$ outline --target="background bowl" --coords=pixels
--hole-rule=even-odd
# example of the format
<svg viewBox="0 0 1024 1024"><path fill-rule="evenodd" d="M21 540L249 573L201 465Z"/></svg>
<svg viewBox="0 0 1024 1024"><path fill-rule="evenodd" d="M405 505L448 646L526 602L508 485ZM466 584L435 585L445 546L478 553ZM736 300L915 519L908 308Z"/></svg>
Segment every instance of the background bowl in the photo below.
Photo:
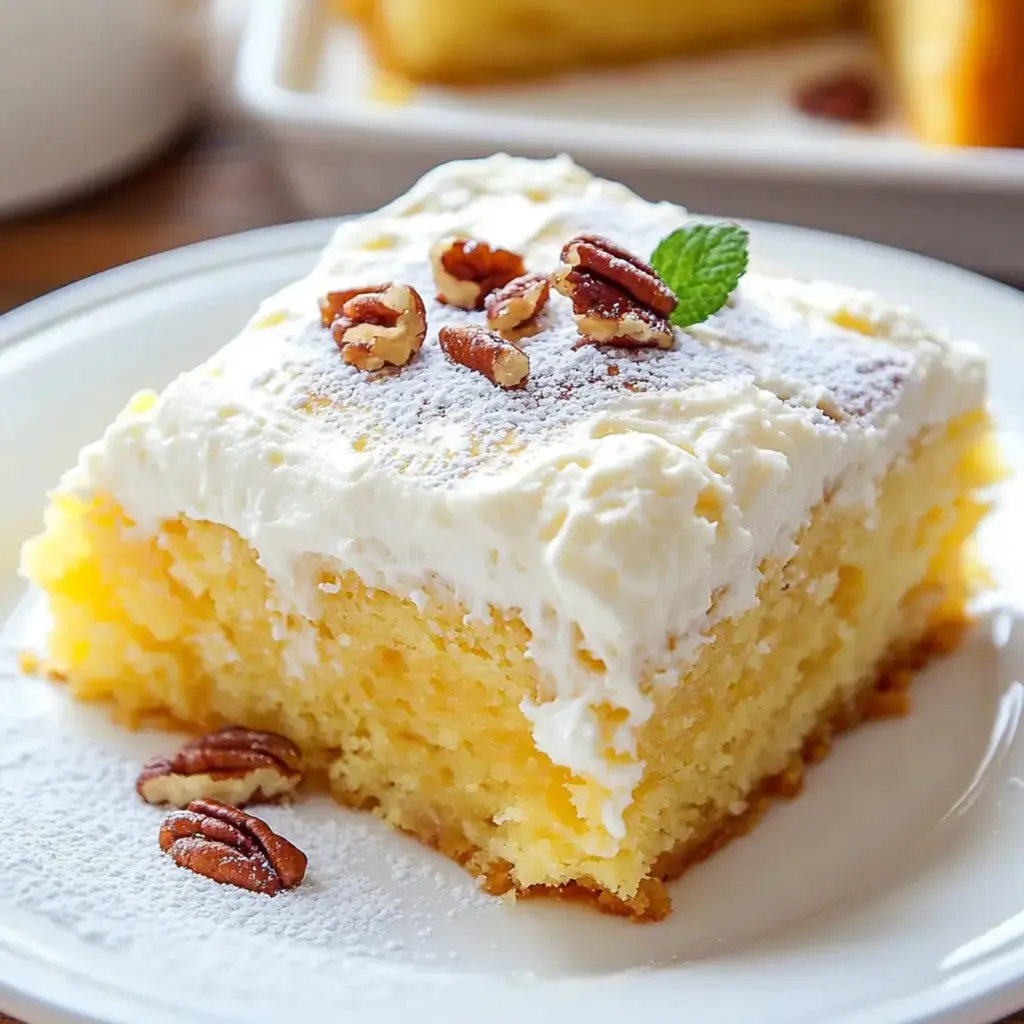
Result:
<svg viewBox="0 0 1024 1024"><path fill-rule="evenodd" d="M86 191L119 174L164 144L195 110L202 91L197 28L202 6L195 0L0 0L0 216Z"/></svg>

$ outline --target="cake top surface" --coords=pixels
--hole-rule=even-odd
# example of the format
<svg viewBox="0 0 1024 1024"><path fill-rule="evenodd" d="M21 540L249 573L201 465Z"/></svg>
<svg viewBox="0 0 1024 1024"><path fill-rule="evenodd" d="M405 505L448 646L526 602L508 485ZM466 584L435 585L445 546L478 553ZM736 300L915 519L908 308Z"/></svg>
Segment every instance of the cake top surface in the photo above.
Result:
<svg viewBox="0 0 1024 1024"><path fill-rule="evenodd" d="M653 408L663 396L696 392L693 407L699 418L702 395L740 392L751 385L783 400L817 430L836 430L836 421L879 422L893 408L922 354L923 330L908 317L849 290L749 273L722 311L692 329L675 328L671 351L581 346L570 300L554 292L541 316L542 330L522 343L532 366L524 389L496 388L487 378L446 358L436 339L442 326L483 322L484 315L439 302L427 255L437 238L460 233L523 254L528 270L548 274L558 266L561 246L578 232L599 231L646 260L662 237L692 220L679 206L645 203L620 185L594 178L565 160L535 163L496 159L483 171L479 164L448 165L380 212L342 223L310 278L267 301L242 335L209 364L230 385L309 415L323 434L358 444L363 458L391 466L429 486L446 486L474 472L499 469L537 444L548 444L584 421L627 406ZM343 362L329 331L321 326L316 299L328 291L383 281L411 284L426 302L428 334L421 352L407 366L369 374Z"/></svg>
<svg viewBox="0 0 1024 1024"><path fill-rule="evenodd" d="M651 714L650 680L683 679L713 623L754 606L765 558L788 558L812 511L824 498L871 507L878 479L925 431L985 402L984 364L975 349L931 333L910 315L863 291L748 272L724 309L702 324L675 332L669 351L577 346L570 300L552 293L540 333L522 343L531 363L527 386L510 392L445 357L437 342L440 327L483 318L437 302L427 254L438 238L461 234L521 253L530 271L551 273L568 238L594 231L647 260L659 240L691 219L679 206L646 202L622 186L595 178L565 158L537 161L500 156L438 167L383 210L342 223L309 276L266 300L236 340L160 394L140 394L62 482L62 489L84 497L111 494L144 532L178 515L225 524L250 543L276 586L277 614L316 619L323 562L428 607L431 601L455 599L472 615L518 614L526 625L541 680L536 700L524 706L539 748L557 762L607 788L606 828L612 849L643 766L636 759L636 728ZM412 284L424 298L429 330L422 350L401 370L368 374L346 364L319 317L318 300L329 291L384 282ZM623 725L607 740L596 707L624 708Z"/></svg>

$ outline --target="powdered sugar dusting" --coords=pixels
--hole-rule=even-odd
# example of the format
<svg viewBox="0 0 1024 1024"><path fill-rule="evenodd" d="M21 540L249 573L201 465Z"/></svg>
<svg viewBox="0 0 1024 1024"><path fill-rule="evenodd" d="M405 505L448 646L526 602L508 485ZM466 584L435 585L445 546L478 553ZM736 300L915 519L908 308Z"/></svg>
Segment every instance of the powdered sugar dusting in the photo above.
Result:
<svg viewBox="0 0 1024 1024"><path fill-rule="evenodd" d="M309 855L309 871L301 887L270 897L219 884L177 867L158 847L158 830L167 810L143 804L134 793L134 780L148 753L173 748L174 736L125 733L95 710L77 708L59 685L2 674L0 684L6 692L0 730L0 908L41 915L94 950L124 956L126 963L170 977L180 970L216 1005L219 994L248 989L254 1001L287 985L289 971L326 971L335 978L353 971L369 999L388 994L388 984L427 965L450 961L446 935L485 912L502 911L496 900L483 894L464 872L368 816L347 811L324 797L305 797L293 806L260 806L251 811ZM440 984L443 978L435 973L416 984Z"/></svg>
<svg viewBox="0 0 1024 1024"><path fill-rule="evenodd" d="M482 467L501 467L534 443L547 441L583 418L617 406L625 395L688 390L712 383L754 384L778 395L823 430L836 429L833 420L818 407L831 407L834 416L860 423L883 417L894 404L907 377L914 372L915 354L906 348L841 326L820 310L813 318L791 306L787 315L765 305L757 279L738 289L728 307L694 330L675 329L675 348L669 351L581 346L569 299L553 292L539 333L522 343L532 365L526 387L510 391L495 386L480 374L447 360L436 341L440 328L447 325L483 322L483 315L438 303L425 251L421 262L402 262L399 279L418 289L427 307L428 335L422 351L408 366L370 376L344 363L330 335L310 308L308 325L293 334L288 347L290 363L273 385L295 406L316 416L341 435L359 439L365 453L427 482L444 484ZM629 245L638 234L624 225L615 237ZM603 222L590 227L608 230Z"/></svg>

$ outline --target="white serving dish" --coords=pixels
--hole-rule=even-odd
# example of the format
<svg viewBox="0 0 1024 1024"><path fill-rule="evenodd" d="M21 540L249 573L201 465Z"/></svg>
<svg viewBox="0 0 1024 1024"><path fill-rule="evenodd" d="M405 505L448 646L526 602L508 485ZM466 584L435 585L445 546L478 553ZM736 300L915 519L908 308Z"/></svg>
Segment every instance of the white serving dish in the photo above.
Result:
<svg viewBox="0 0 1024 1024"><path fill-rule="evenodd" d="M313 796L259 813L310 854L310 875L300 890L271 900L178 871L160 852L155 835L164 812L139 802L131 785L143 760L174 747L165 734L119 728L102 708L74 703L62 686L18 674L17 651L38 645L46 611L15 573L20 542L38 529L44 493L136 388L162 385L209 355L240 328L261 298L310 269L332 225L313 222L220 239L144 260L61 290L0 319L0 634L0 1008L35 1024L409 1024L622 1024L824 1024L986 1024L1024 1004L1024 728L1024 553L1019 536L1024 510L1023 296L949 267L866 244L772 225L751 224L755 258L801 276L821 274L881 292L982 345L991 361L993 405L1008 463L1019 472L1002 489L979 546L998 586L966 647L921 674L907 719L873 724L842 738L797 801L774 807L754 832L696 868L672 887L676 912L662 924L641 927L565 903L526 900L512 906L479 895L462 869L380 823Z"/></svg>
<svg viewBox="0 0 1024 1024"><path fill-rule="evenodd" d="M199 31L204 7L192 0L0 0L0 215L19 213L43 203L65 199L114 178L164 144L196 108L202 94Z"/></svg>
<svg viewBox="0 0 1024 1024"><path fill-rule="evenodd" d="M846 61L871 59L861 40L840 38L634 69L577 74L554 81L467 91L422 88L399 103L377 99L381 85L353 27L325 17L317 0L254 0L235 75L239 100L266 128L294 194L309 214L322 215L373 208L406 188L414 178L439 161L506 150L526 155L550 155L565 150L595 171L624 181L650 198L666 198L700 211L789 222L868 238L932 255L998 276L1024 276L1024 252L1018 226L1024 222L1024 150L940 150L911 141L895 123L870 131L814 122L792 111L788 99L796 81Z"/></svg>

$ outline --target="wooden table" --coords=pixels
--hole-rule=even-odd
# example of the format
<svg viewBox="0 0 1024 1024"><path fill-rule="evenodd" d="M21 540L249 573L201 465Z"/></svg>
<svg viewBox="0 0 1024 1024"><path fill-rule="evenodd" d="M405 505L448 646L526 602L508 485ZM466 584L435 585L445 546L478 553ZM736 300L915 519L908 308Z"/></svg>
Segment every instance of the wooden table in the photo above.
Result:
<svg viewBox="0 0 1024 1024"><path fill-rule="evenodd" d="M229 233L301 218L273 170L255 133L233 124L209 123L192 132L164 155L126 181L65 207L0 225L0 313L78 279L122 263L174 247ZM19 1024L1 1013L0 1024ZM1007 1020L1024 1023L1024 1012Z"/></svg>
<svg viewBox="0 0 1024 1024"><path fill-rule="evenodd" d="M0 224L0 312L75 280L131 260L210 237L297 219L301 217L264 155L258 136L242 127L214 123L196 129L155 162L122 183L60 209Z"/></svg>

